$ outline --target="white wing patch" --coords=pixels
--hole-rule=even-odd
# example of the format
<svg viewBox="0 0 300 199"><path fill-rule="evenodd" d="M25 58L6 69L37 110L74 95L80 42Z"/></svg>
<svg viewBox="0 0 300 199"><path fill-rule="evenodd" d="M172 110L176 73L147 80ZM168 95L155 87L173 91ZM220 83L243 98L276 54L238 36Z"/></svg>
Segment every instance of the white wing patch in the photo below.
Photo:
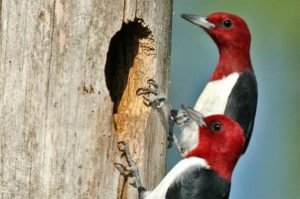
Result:
<svg viewBox="0 0 300 199"><path fill-rule="evenodd" d="M204 115L207 116L215 114L223 114L230 94L234 85L239 77L239 73L233 73L222 79L213 81L212 81L208 83L199 97L194 107L194 109L198 111Z"/></svg>
<svg viewBox="0 0 300 199"><path fill-rule="evenodd" d="M151 191L147 191L143 196L142 198L145 199L165 199L166 195L167 192L171 184L175 182L175 179L176 179L176 182L180 182L180 181L185 179L186 176L185 173L190 167L194 167L195 166L201 168L206 168L208 169L209 167L204 159L195 157L191 157L182 160L175 165L172 169L164 178L160 183L155 189ZM179 179L175 178L181 177Z"/></svg>

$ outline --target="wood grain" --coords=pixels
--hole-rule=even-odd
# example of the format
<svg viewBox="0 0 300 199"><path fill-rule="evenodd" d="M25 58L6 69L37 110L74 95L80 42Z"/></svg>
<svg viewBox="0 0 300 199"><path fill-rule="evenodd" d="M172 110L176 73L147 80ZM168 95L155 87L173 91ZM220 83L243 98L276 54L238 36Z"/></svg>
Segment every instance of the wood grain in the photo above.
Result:
<svg viewBox="0 0 300 199"><path fill-rule="evenodd" d="M1 0L0 5L1 14L0 31L0 139L0 188L1 198L98 198L102 199L125 198L137 198L137 192L122 178L112 164L117 161L121 162L120 154L116 146L117 141L122 140L128 141L134 158L140 167L142 181L147 188L153 188L163 176L166 151L166 136L157 113L144 106L141 98L135 95L136 89L145 85L148 78L155 78L167 93L170 47L171 1L121 0L54 0L34 1ZM111 53L112 40L119 31L132 24L138 28L131 28L127 36L112 47L125 46L125 50L113 50L117 53ZM108 67L116 67L110 76L105 72ZM116 92L118 105L113 95L113 88L119 88ZM109 64L109 60L117 60L116 64ZM109 82L115 86L109 87Z"/></svg>

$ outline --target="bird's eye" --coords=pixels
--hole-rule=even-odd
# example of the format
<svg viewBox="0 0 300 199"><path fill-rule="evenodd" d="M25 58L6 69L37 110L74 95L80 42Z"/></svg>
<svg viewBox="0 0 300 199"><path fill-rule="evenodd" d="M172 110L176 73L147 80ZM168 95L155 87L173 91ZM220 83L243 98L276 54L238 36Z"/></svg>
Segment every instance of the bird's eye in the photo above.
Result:
<svg viewBox="0 0 300 199"><path fill-rule="evenodd" d="M220 132L222 129L222 125L220 123L216 122L214 122L211 126L212 131L216 132Z"/></svg>
<svg viewBox="0 0 300 199"><path fill-rule="evenodd" d="M228 19L226 19L222 22L222 26L225 28L230 28L232 25L233 24L232 20Z"/></svg>

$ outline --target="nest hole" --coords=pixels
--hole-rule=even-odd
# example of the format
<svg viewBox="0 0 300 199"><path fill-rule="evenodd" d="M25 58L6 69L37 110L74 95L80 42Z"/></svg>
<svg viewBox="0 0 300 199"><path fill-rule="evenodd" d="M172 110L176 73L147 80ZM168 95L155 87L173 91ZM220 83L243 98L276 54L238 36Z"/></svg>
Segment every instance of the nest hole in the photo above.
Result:
<svg viewBox="0 0 300 199"><path fill-rule="evenodd" d="M139 44L140 39L146 38L150 36L151 32L148 27L143 26L143 20L137 19L133 21L128 23L123 23L121 29L115 34L111 40L107 54L107 59L105 67L105 72L106 84L110 94L112 100L114 104L113 109L114 114L118 113L118 108L124 91L128 82L128 78L131 66L133 66L134 60L138 53L140 45Z"/></svg>

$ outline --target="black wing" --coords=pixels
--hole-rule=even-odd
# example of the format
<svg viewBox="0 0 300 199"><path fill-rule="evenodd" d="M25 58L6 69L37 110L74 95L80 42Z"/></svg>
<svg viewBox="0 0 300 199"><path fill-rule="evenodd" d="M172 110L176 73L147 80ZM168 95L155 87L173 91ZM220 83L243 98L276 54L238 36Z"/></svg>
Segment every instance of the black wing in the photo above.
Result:
<svg viewBox="0 0 300 199"><path fill-rule="evenodd" d="M244 131L246 139L245 147L244 152L245 152L247 148L252 134L255 117L257 104L257 99L258 95L257 90L257 83L255 75L252 71L248 71L241 74L232 90L232 91L228 99L224 114L227 115L240 124Z"/></svg>
<svg viewBox="0 0 300 199"><path fill-rule="evenodd" d="M217 175L214 171L207 169L192 168L192 169L183 175L186 177L181 178L170 186L166 194L166 199L228 199L230 190L230 182Z"/></svg>

